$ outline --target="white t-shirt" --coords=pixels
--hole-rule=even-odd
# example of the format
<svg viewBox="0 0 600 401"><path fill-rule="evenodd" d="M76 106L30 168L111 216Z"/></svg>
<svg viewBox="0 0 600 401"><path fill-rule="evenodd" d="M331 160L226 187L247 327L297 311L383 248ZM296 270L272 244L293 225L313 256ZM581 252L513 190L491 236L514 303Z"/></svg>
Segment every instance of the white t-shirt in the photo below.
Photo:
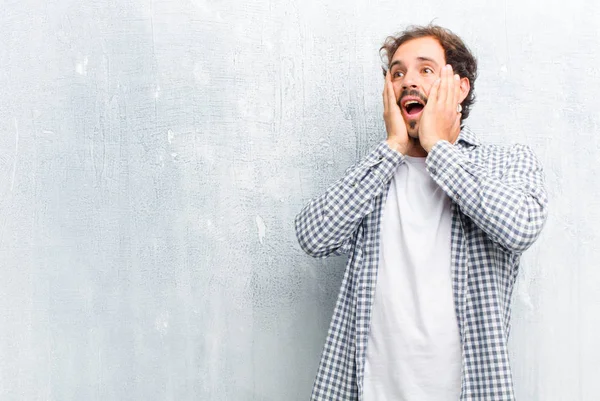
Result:
<svg viewBox="0 0 600 401"><path fill-rule="evenodd" d="M456 401L460 398L461 380L461 347L452 291L451 268L451 201L442 189L431 178L425 168L425 158L407 157L405 163L399 165L391 182L382 217L380 259L366 355L364 383L364 401Z"/></svg>

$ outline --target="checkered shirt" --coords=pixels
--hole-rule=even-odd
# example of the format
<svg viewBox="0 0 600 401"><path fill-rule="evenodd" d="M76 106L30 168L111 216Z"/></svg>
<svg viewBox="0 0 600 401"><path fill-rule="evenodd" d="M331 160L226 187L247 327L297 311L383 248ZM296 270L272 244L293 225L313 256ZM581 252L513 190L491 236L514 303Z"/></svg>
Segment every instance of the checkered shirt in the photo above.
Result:
<svg viewBox="0 0 600 401"><path fill-rule="evenodd" d="M452 200L451 248L453 294L462 347L461 401L515 400L507 346L510 329L511 295L518 271L520 255L537 239L546 221L548 203L542 166L530 148L519 144L508 147L482 144L467 127L463 127L455 143L440 141L433 146L426 159L427 172ZM312 199L295 218L296 233L301 248L311 256L318 258L346 254L348 260L313 388L311 400L363 400L363 379L371 311L376 285L379 257L380 221L392 176L405 157L382 141L363 159L346 170L345 176L329 187L324 194Z"/></svg>

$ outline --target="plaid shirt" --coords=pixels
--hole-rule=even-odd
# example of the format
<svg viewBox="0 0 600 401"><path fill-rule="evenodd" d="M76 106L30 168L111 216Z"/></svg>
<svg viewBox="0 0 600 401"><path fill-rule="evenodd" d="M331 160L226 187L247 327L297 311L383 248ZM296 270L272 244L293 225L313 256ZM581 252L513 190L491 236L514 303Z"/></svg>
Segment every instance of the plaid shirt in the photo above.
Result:
<svg viewBox="0 0 600 401"><path fill-rule="evenodd" d="M518 270L520 255L538 238L547 216L547 198L542 167L530 148L522 145L507 147L482 144L468 128L463 127L455 143L440 141L434 145L426 160L427 171L452 200L451 251L453 292L462 348L461 400L515 400L507 346L510 328L511 296ZM362 400L365 359L371 311L376 285L379 257L380 222L391 179L397 167L404 162L404 156L382 141L363 159L346 170L345 176L329 187L324 194L311 200L295 218L297 240L304 251L315 258L345 254L349 257L312 392L312 400Z"/></svg>

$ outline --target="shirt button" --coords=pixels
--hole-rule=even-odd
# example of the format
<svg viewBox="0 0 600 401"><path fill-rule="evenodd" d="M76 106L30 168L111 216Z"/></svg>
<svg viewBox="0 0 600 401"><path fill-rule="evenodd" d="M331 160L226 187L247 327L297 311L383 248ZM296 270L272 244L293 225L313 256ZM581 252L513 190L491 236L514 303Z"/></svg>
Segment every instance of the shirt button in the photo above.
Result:
<svg viewBox="0 0 600 401"><path fill-rule="evenodd" d="M431 168L430 170L431 174L436 175L437 173L437 169L435 168Z"/></svg>

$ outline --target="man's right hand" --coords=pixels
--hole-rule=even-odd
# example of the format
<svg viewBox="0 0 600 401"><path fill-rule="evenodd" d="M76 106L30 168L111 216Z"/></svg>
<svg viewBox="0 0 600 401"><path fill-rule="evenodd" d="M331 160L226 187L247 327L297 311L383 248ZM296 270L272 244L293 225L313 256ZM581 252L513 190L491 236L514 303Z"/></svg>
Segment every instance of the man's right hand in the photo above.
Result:
<svg viewBox="0 0 600 401"><path fill-rule="evenodd" d="M409 139L405 122L398 105L391 80L391 72L388 70L385 77L385 82L383 94L384 110L383 114L387 133L387 142L390 147L405 155L406 155L410 148L411 142Z"/></svg>

